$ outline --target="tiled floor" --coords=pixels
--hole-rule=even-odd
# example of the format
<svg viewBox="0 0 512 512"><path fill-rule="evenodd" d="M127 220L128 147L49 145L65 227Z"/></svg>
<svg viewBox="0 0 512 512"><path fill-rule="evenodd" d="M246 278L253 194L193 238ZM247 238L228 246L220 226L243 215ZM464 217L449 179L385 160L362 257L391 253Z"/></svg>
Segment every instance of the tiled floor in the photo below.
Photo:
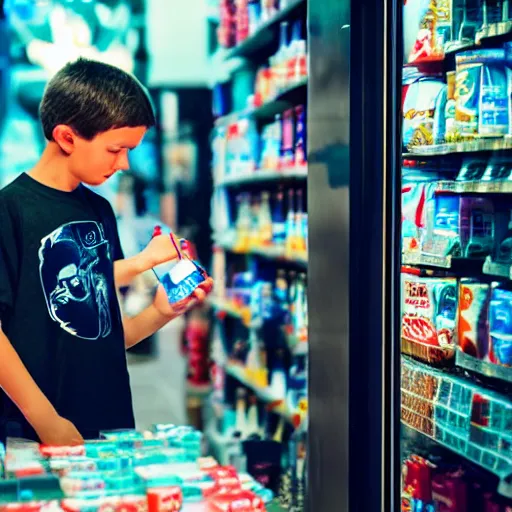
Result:
<svg viewBox="0 0 512 512"><path fill-rule="evenodd" d="M186 367L185 360L180 352L180 333L183 323L179 318L160 331L155 339L156 349L154 356L128 355L128 360L137 428L144 429L155 423L163 423L186 424L185 387L185 377Z"/></svg>

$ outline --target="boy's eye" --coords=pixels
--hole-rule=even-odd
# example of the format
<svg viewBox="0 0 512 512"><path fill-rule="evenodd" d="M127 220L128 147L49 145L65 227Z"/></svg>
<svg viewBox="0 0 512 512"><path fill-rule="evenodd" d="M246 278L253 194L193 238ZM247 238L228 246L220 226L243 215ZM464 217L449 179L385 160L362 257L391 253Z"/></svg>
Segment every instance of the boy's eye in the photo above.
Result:
<svg viewBox="0 0 512 512"><path fill-rule="evenodd" d="M121 150L119 149L108 149L109 152L115 154L119 154Z"/></svg>

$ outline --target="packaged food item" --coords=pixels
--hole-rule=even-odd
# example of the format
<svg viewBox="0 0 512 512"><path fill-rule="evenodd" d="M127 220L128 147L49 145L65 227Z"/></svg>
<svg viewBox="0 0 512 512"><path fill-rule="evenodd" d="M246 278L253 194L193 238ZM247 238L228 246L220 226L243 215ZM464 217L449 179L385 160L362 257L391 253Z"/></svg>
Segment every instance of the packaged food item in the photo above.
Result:
<svg viewBox="0 0 512 512"><path fill-rule="evenodd" d="M227 490L224 492L220 492L210 497L207 501L207 510L210 512L265 512L266 508L262 499L251 491L239 489L237 490Z"/></svg>
<svg viewBox="0 0 512 512"><path fill-rule="evenodd" d="M147 499L145 495L127 495L125 496L107 496L82 499L71 498L62 500L61 505L63 511L68 512L148 512Z"/></svg>
<svg viewBox="0 0 512 512"><path fill-rule="evenodd" d="M494 375L507 381L512 382L512 291L510 290L493 287L489 309L489 346L487 354L484 354L484 360L494 365L491 371L488 365L487 370Z"/></svg>
<svg viewBox="0 0 512 512"><path fill-rule="evenodd" d="M492 253L494 242L494 206L492 200L488 198L462 196L434 195L426 202L426 227L421 249L423 255L445 262L441 266L450 267L449 258L453 257L476 258L483 258Z"/></svg>
<svg viewBox="0 0 512 512"><path fill-rule="evenodd" d="M438 101L438 97L446 87L440 78L429 76L425 76L417 72L404 76L404 81L408 86L404 94L403 103L403 144L409 149L417 146L434 145L434 117L436 113L436 105Z"/></svg>
<svg viewBox="0 0 512 512"><path fill-rule="evenodd" d="M482 180L488 166L488 160L485 158L469 158L464 160L461 168L457 176L456 180L463 182L469 182L478 181Z"/></svg>
<svg viewBox="0 0 512 512"><path fill-rule="evenodd" d="M490 283L483 283L468 279L462 279L459 286L458 336L457 341L458 346L457 363L467 359L460 355L459 352L468 357L480 360L487 351L489 331L488 330L488 317L491 288Z"/></svg>
<svg viewBox="0 0 512 512"><path fill-rule="evenodd" d="M76 457L85 456L85 448L83 445L79 446L72 446L68 447L60 446L55 446L40 445L39 449L42 456L45 457L51 457L55 458L60 457L60 458L67 457Z"/></svg>
<svg viewBox="0 0 512 512"><path fill-rule="evenodd" d="M173 234L169 234L179 256L179 261L165 263L153 268L154 273L165 289L168 299L171 304L175 304L184 300L191 296L197 287L208 278L207 272L196 262L188 258L186 254L186 241L177 242ZM154 231L153 236L157 236L162 234L162 228L157 226Z"/></svg>
<svg viewBox="0 0 512 512"><path fill-rule="evenodd" d="M444 119L445 123L445 134L444 138L446 143L454 143L459 141L460 135L457 128L456 119L456 102L455 98L456 84L456 71L451 71L446 74L447 81L446 98Z"/></svg>
<svg viewBox="0 0 512 512"><path fill-rule="evenodd" d="M413 8L418 12L418 30L414 45L409 53L408 60L409 63L434 59L443 55L444 45L451 37L450 26L451 28L451 6L449 1L443 0L431 1L433 0L420 0L415 3Z"/></svg>
<svg viewBox="0 0 512 512"><path fill-rule="evenodd" d="M401 392L402 396L401 407L401 421L407 425L429 436L433 436L434 432L434 400L437 393L439 381L436 374L430 368L422 366L403 357L401 368Z"/></svg>
<svg viewBox="0 0 512 512"><path fill-rule="evenodd" d="M505 51L501 49L480 49L460 53L456 57L456 90L455 94L456 106L456 121L457 129L463 137L498 137L506 135L509 131L509 120L510 100L508 92L508 79L505 64Z"/></svg>
<svg viewBox="0 0 512 512"><path fill-rule="evenodd" d="M505 181L511 178L512 174L512 158L508 156L493 156L489 161L484 173L482 177L482 181L493 181L500 182Z"/></svg>
<svg viewBox="0 0 512 512"><path fill-rule="evenodd" d="M14 503L4 504L0 505L0 512L60 512L61 508L57 500L51 500L49 501L34 501Z"/></svg>
<svg viewBox="0 0 512 512"><path fill-rule="evenodd" d="M183 495L180 487L175 486L173 487L158 488L148 489L147 494L148 512L177 512L180 510L183 503Z"/></svg>
<svg viewBox="0 0 512 512"><path fill-rule="evenodd" d="M415 276L404 272L402 276L402 353L408 354L431 363L440 363L452 359L455 353L455 342L454 335L457 312L457 286L455 278L435 278Z"/></svg>

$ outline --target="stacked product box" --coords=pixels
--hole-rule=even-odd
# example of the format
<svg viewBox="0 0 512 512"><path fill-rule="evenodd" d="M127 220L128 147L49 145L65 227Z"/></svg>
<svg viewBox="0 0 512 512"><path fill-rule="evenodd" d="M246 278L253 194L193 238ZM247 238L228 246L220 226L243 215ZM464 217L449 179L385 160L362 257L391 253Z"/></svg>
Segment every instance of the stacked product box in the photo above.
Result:
<svg viewBox="0 0 512 512"><path fill-rule="evenodd" d="M1 450L5 477L0 482L0 512L54 510L70 512L89 512L102 510L127 511L171 512L180 510L215 511L264 511L266 502L272 501L272 494L246 474L240 474L231 466L220 466L213 458L201 458L202 434L190 427L179 427L171 425L155 425L148 432L128 431L103 432L99 440L86 441L84 445L73 447L52 447L19 440L9 440L7 450Z"/></svg>

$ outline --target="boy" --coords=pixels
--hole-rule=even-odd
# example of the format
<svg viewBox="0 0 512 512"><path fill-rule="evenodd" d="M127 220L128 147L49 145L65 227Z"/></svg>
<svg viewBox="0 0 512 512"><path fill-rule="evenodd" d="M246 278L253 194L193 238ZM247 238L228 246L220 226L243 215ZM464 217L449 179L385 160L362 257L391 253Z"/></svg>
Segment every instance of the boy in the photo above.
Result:
<svg viewBox="0 0 512 512"><path fill-rule="evenodd" d="M206 297L212 288L211 278L198 289L193 296L174 307L170 306L163 287L159 286L152 305L134 318L122 318L115 289L127 285L139 274L158 264L178 257L175 247L169 236L156 236L138 256L124 260L113 211L108 202L82 185L99 185L119 170L128 170L128 152L140 143L145 133L155 122L151 104L142 87L133 77L114 67L88 60L81 59L64 67L48 84L40 108L41 123L48 143L38 163L29 173L22 175L0 192L0 439L5 442L6 437L22 437L53 445L73 445L98 436L100 429L134 428L134 421L125 350L147 337Z"/></svg>

